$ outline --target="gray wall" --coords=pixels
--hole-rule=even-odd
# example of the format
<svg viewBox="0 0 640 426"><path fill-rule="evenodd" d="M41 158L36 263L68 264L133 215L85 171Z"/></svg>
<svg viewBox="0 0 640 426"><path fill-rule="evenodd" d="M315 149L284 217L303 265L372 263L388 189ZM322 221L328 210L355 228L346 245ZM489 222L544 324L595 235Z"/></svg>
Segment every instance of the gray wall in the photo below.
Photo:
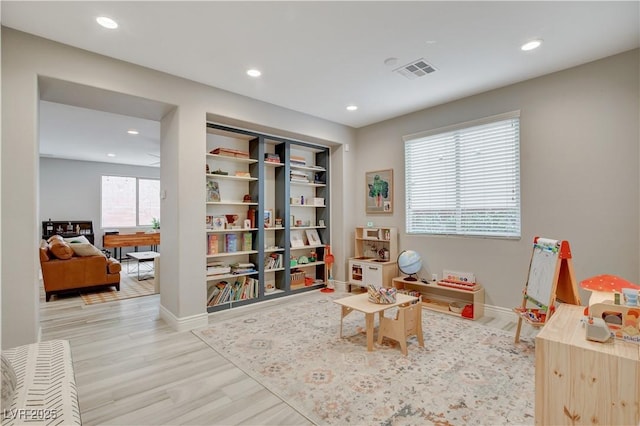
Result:
<svg viewBox="0 0 640 426"><path fill-rule="evenodd" d="M608 58L373 125L358 130L355 168L356 194L363 194L365 170L394 168L395 208L392 216L364 216L364 195L355 197L362 224L369 220L389 226L396 226L401 230L400 248L417 250L421 255L425 266L421 274L426 277L446 269L473 272L486 289L486 303L508 308L519 305L528 270L533 238L537 236L568 240L571 245L577 281L599 274L614 274L634 282L639 282L639 109L639 51L635 50ZM405 232L403 136L514 110L521 110L521 167L522 237L520 241L456 237L408 236Z"/></svg>
<svg viewBox="0 0 640 426"><path fill-rule="evenodd" d="M124 176L146 178L160 178L160 168L156 167L133 166L100 162L94 162L58 159L40 157L40 192L39 221L54 220L91 220L93 224L95 237L95 245L102 249L102 240L103 232L100 220L101 216L101 179L102 175ZM135 228L124 228L121 232L135 232Z"/></svg>

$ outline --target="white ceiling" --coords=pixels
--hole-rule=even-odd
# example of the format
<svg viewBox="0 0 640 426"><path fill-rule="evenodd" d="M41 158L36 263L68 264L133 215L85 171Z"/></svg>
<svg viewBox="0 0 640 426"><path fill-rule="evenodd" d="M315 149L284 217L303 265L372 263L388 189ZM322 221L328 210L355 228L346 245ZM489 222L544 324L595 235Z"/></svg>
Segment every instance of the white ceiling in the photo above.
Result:
<svg viewBox="0 0 640 426"><path fill-rule="evenodd" d="M180 2L61 2L1 1L3 25L108 56L155 69L356 128L626 51L640 46L640 1L461 2L452 1L374 2L220 2L216 1ZM396 68L422 57L438 70L434 73L410 81L392 71ZM95 24L95 17L106 14L120 23L119 30L107 30ZM544 39L542 47L530 52L521 52L520 45L534 38ZM254 66L264 73L258 80L246 76L245 71ZM395 66L384 65L384 60L391 57L398 58ZM349 103L360 106L356 112L345 111Z"/></svg>

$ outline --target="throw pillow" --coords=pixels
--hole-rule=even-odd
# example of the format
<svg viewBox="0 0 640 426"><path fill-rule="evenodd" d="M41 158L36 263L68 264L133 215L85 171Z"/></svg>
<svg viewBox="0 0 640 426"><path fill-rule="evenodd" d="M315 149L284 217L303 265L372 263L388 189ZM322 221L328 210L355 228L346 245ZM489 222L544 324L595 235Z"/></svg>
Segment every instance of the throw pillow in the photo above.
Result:
<svg viewBox="0 0 640 426"><path fill-rule="evenodd" d="M102 252L90 243L74 243L69 245L76 256L91 256L100 255L105 256Z"/></svg>
<svg viewBox="0 0 640 426"><path fill-rule="evenodd" d="M71 248L66 242L56 240L51 243L50 247L50 251L56 258L64 260L70 259L73 256L74 252Z"/></svg>
<svg viewBox="0 0 640 426"><path fill-rule="evenodd" d="M13 367L8 359L2 353L1 358L1 403L3 409L9 409L13 400L13 396L15 392L17 385L17 378Z"/></svg>
<svg viewBox="0 0 640 426"><path fill-rule="evenodd" d="M51 236L47 241L48 243L52 243L54 241L58 241L56 240L62 241L64 240L62 236L56 234L56 235Z"/></svg>
<svg viewBox="0 0 640 426"><path fill-rule="evenodd" d="M78 243L90 243L90 242L85 236L81 235L79 236L67 238L64 238L64 241L71 244Z"/></svg>

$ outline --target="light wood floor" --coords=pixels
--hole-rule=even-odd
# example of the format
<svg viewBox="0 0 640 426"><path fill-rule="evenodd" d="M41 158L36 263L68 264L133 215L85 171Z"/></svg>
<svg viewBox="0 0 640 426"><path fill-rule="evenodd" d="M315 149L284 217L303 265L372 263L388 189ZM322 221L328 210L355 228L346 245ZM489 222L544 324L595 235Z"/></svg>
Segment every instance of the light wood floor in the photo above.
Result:
<svg viewBox="0 0 640 426"><path fill-rule="evenodd" d="M79 393L82 420L85 425L106 424L138 425L165 424L228 425L234 424L277 425L300 425L311 424L308 420L247 375L220 356L190 332L176 333L159 318L159 295L85 306L80 297L60 298L47 303L41 301L42 340L65 339L70 341ZM281 298L268 303L262 303L210 315L210 325L217 320L250 315L257 310L266 310L287 302L291 298ZM480 321L488 326L514 330L515 323L486 317ZM527 336L527 327L523 327L523 336Z"/></svg>

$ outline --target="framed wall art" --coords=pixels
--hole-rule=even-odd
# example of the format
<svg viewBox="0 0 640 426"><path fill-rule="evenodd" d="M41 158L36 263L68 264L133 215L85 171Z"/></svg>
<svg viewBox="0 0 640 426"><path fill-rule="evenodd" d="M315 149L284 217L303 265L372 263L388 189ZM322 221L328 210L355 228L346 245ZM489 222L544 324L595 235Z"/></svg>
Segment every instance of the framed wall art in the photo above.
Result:
<svg viewBox="0 0 640 426"><path fill-rule="evenodd" d="M264 226L265 228L269 228L274 226L274 222L273 211L272 209L268 209L264 211Z"/></svg>
<svg viewBox="0 0 640 426"><path fill-rule="evenodd" d="M382 170L366 172L365 176L366 190L366 214L391 214L393 211L393 169Z"/></svg>

